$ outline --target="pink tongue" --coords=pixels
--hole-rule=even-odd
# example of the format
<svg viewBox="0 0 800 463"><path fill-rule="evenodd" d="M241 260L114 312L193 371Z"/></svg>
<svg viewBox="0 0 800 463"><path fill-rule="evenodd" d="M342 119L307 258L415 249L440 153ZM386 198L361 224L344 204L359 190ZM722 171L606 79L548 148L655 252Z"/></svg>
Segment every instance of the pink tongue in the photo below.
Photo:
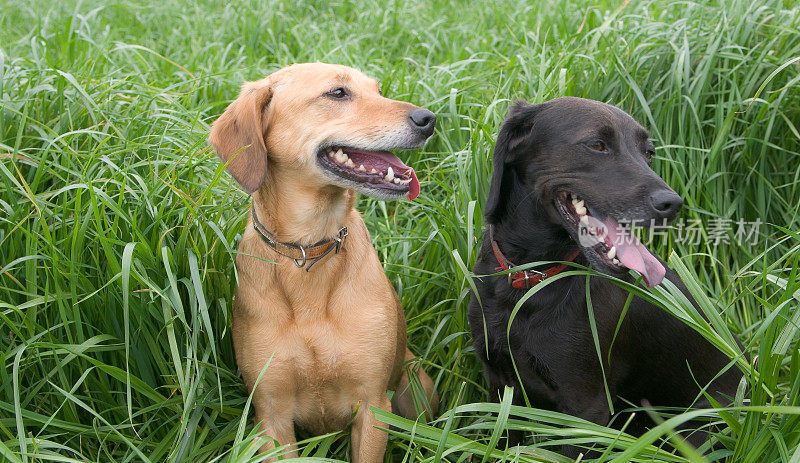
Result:
<svg viewBox="0 0 800 463"><path fill-rule="evenodd" d="M411 181L409 185L409 191L406 196L409 200L413 200L419 196L420 190L420 184L413 168L406 165L396 156L390 152L373 152L371 155L391 165L394 171L405 175L410 169L410 173Z"/></svg>
<svg viewBox="0 0 800 463"><path fill-rule="evenodd" d="M413 171L413 167L410 172L411 182L409 185L409 191L407 194L407 198L410 200L414 200L419 195L420 191L420 185L414 170Z"/></svg>
<svg viewBox="0 0 800 463"><path fill-rule="evenodd" d="M643 277L647 286L652 287L658 285L664 278L666 271L664 267L658 259L654 256L649 251L630 230L621 231L618 224L613 218L609 217L604 222L607 233L605 240L606 244L616 246L617 252L617 257L624 266L632 270L639 272Z"/></svg>

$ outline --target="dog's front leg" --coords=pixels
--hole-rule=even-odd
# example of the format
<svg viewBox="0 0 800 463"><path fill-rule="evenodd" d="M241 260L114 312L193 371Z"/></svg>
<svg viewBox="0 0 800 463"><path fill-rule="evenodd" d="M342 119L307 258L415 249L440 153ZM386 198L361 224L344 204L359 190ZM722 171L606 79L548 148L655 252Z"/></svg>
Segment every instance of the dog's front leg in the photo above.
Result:
<svg viewBox="0 0 800 463"><path fill-rule="evenodd" d="M291 417L279 414L270 413L272 410L263 409L256 407L256 421L260 421L259 430L262 432L261 437L267 440L260 448L260 453L268 453L281 446L289 446L279 456L284 459L293 458L298 456L294 428L294 423ZM279 455L263 460L265 462L273 462L278 461Z"/></svg>
<svg viewBox="0 0 800 463"><path fill-rule="evenodd" d="M567 407L562 411L568 414L573 415L602 426L607 426L611 416L608 402L605 394L605 390L601 390L592 396L581 396L579 395L571 397ZM562 449L564 455L573 458L577 458L580 454L586 459L597 458L602 454L591 447L588 448L566 445ZM612 389L611 393L615 395L615 393Z"/></svg>
<svg viewBox="0 0 800 463"><path fill-rule="evenodd" d="M387 424L377 419L369 406L374 406L386 411L391 411L391 403L385 392L375 397L370 401L362 401L358 406L358 410L352 426L351 439L352 463L378 463L383 461L388 436L386 432L375 427L389 428Z"/></svg>

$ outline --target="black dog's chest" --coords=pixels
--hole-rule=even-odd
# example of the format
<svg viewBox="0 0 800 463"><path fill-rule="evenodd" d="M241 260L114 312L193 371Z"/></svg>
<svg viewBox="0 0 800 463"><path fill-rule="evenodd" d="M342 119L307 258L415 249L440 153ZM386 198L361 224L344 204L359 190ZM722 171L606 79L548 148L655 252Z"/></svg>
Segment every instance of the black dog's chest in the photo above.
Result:
<svg viewBox="0 0 800 463"><path fill-rule="evenodd" d="M511 317L513 309L525 292L512 289L499 277L488 277L480 287L482 301L487 301L488 310L482 310L474 298L470 307L469 319L473 332L476 351L484 363L490 388L501 394L503 385L514 385L519 390L520 379L530 402L534 407L563 411L564 399L578 391L590 395L602 390L603 377L588 315L583 285L577 284L546 288L526 301ZM600 321L595 327L603 356L607 356L610 340L607 331L615 329ZM622 355L611 369L607 364L605 374L613 377L625 370L626 363ZM615 348L622 345L622 338ZM621 333L625 331L624 322Z"/></svg>

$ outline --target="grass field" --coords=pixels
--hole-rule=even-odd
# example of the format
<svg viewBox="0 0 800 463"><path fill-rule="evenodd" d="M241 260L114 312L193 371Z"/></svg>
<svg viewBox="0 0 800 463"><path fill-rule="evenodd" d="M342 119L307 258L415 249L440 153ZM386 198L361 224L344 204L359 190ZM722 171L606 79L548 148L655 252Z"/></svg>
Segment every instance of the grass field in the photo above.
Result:
<svg viewBox="0 0 800 463"><path fill-rule="evenodd" d="M425 149L410 156L422 183L422 195L414 202L383 203L362 197L358 203L382 261L405 306L411 347L424 358L442 399L440 420L428 425L385 416L396 428L390 437L386 461L567 461L558 454L562 443L596 443L606 461L672 461L800 462L800 132L800 5L790 0L696 2L557 0L553 2L405 1L180 2L0 0L0 457L9 462L70 461L256 461L252 412L235 364L230 333L230 304L235 286L233 262L238 237L245 225L248 198L221 168L205 140L211 122L235 96L242 81L259 78L289 63L318 60L352 65L379 79L387 96L414 102L438 113L437 132ZM658 150L654 168L686 201L680 220L707 223L763 222L755 242L737 243L735 226L718 237L705 230L693 244L672 235L657 238L650 246L683 274L711 324L657 287L651 291L661 307L680 316L726 352L745 374L750 392L727 410L693 412L719 424L717 449L657 450L673 426L694 416L683 412L638 439L564 415L528 408L489 403L464 314L470 289L465 269L472 268L482 227L481 210L488 188L493 140L511 100L540 101L563 95L588 97L619 105L651 129ZM348 461L349 440L343 432L319 437L304 435L303 456ZM508 451L494 448L504 428L531 430L530 447ZM755 365L738 355L731 336L741 339Z"/></svg>

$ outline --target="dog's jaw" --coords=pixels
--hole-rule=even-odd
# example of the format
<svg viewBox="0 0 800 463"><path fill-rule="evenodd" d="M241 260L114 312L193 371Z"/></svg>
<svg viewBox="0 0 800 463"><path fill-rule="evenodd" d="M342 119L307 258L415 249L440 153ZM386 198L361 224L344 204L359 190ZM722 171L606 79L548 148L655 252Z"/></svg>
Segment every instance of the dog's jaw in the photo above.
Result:
<svg viewBox="0 0 800 463"><path fill-rule="evenodd" d="M625 230L614 217L607 213L603 219L599 213L590 211L587 203L577 195L561 189L554 196L555 207L560 214L563 224L573 238L580 246L585 256L600 270L610 274L619 274L628 269L639 272L649 287L658 285L663 279L666 273L665 267L636 237L631 230Z"/></svg>
<svg viewBox="0 0 800 463"><path fill-rule="evenodd" d="M316 156L316 164L330 182L341 187L355 190L372 197L383 200L395 200L405 196L412 200L419 196L420 188L414 169L406 165L396 156L387 149L374 150L338 145L328 145L320 148Z"/></svg>

